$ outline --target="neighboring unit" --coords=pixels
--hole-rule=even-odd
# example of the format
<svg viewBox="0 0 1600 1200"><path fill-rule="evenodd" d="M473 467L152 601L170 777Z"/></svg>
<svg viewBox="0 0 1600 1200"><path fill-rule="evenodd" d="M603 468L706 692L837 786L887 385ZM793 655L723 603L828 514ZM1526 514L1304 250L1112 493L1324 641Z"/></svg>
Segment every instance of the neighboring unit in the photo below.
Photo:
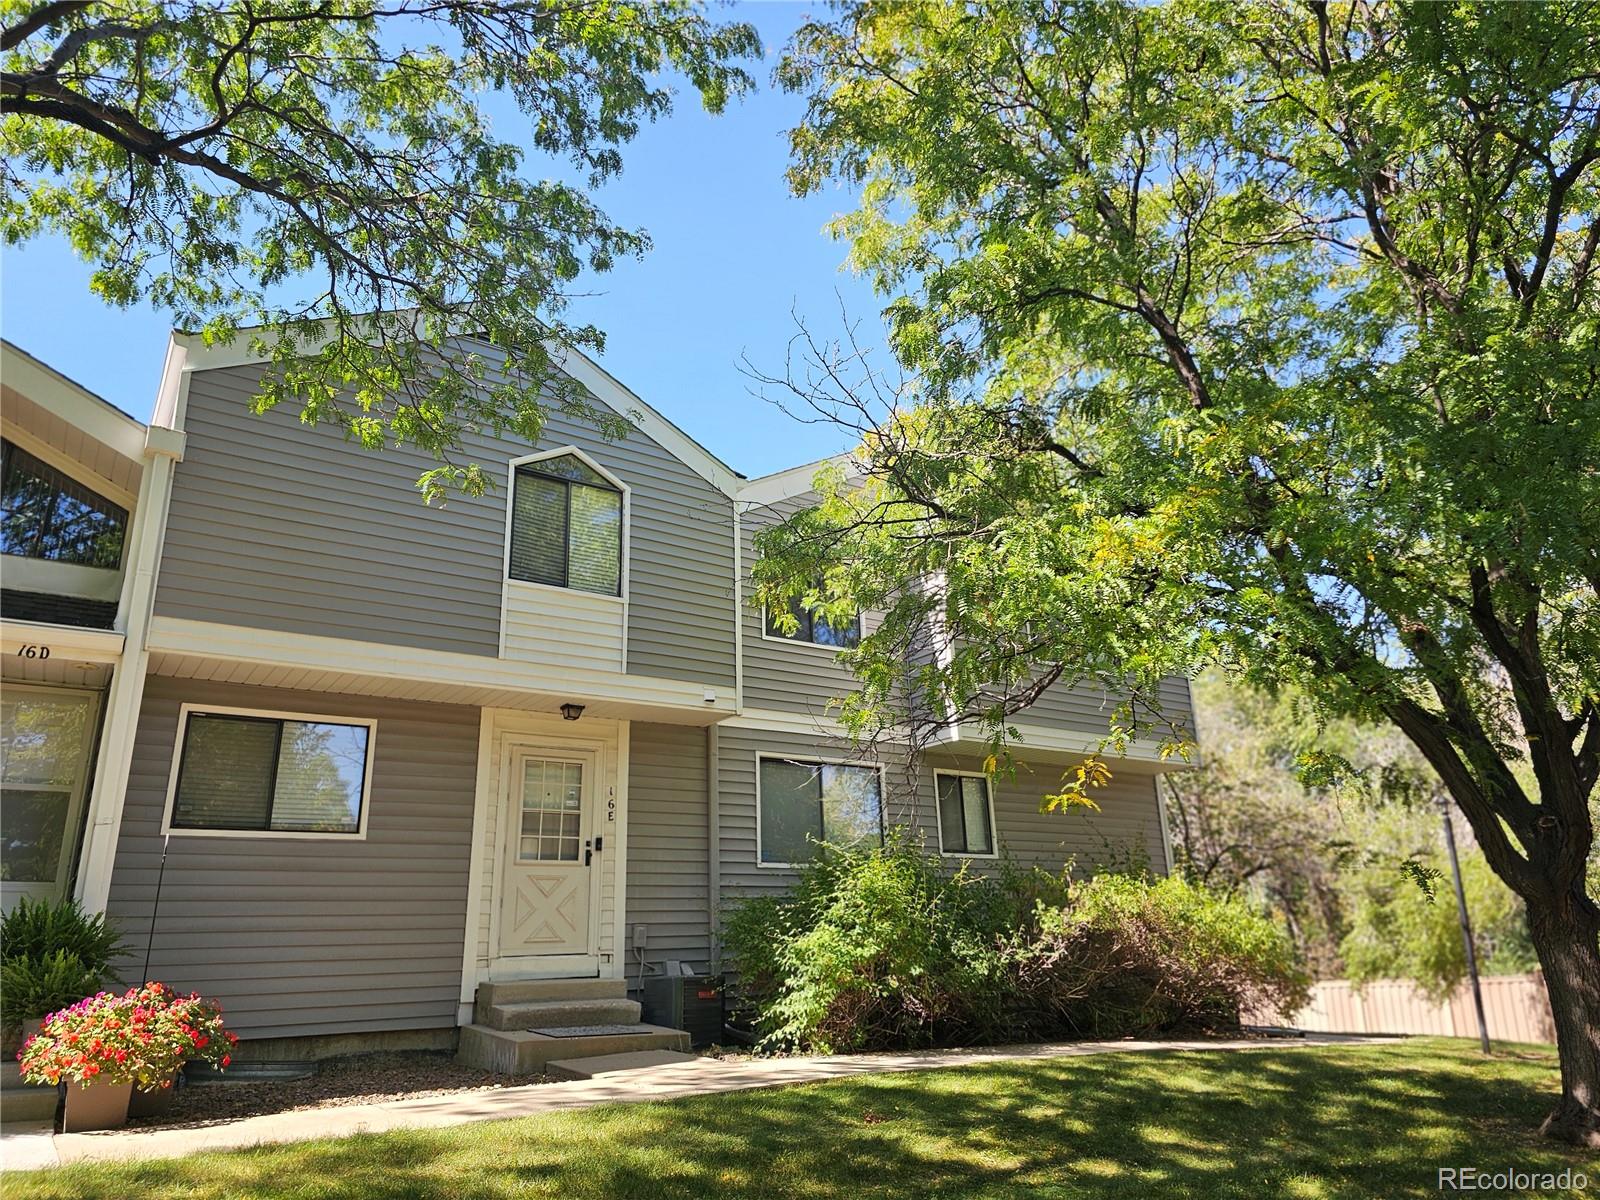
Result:
<svg viewBox="0 0 1600 1200"><path fill-rule="evenodd" d="M588 360L569 354L567 373L636 427L619 442L554 412L538 445L478 434L463 448L495 481L488 493L425 507L414 483L433 460L410 450L363 451L335 428L249 407L265 365L248 353L174 335L149 429L8 345L4 351L4 829L6 894L72 895L113 917L160 980L219 997L236 1032L308 1055L349 1043L456 1045L469 1059L513 1071L592 1054L685 1049L687 1034L639 1023L645 980L717 968L719 911L732 900L788 886L816 840L880 839L890 824L908 825L949 862L1012 859L1049 868L1129 854L1168 868L1154 750L1130 749L1092 816L1041 814L1039 800L1106 729L1106 698L1054 687L1021 719L1025 768L1014 781L985 779L982 746L960 728L917 758L891 743L866 756L843 739L826 706L853 686L836 653L872 629L873 614L838 629L802 611L796 636L744 600L756 531L806 503L816 465L744 480ZM1176 715L1188 711L1187 685L1173 680L1167 698Z"/></svg>

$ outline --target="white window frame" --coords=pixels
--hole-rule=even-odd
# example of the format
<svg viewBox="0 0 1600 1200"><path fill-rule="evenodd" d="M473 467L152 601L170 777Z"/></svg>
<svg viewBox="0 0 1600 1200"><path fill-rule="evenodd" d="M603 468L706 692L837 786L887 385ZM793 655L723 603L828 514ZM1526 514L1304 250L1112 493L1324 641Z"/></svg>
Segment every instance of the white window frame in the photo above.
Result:
<svg viewBox="0 0 1600 1200"><path fill-rule="evenodd" d="M886 771L883 763L866 763L856 760L822 757L806 753L788 754L772 751L756 751L755 756L755 821L756 831L755 854L756 866L760 869L795 870L804 868L808 863L768 862L762 858L761 781L761 763L766 760L784 761L815 766L836 766L875 771L878 777L879 803L880 846L887 837L888 829L886 810ZM828 834L824 826L824 838Z"/></svg>
<svg viewBox="0 0 1600 1200"><path fill-rule="evenodd" d="M768 608L764 603L761 607L760 629L761 639L767 642L790 646L806 647L834 656L856 647L833 646L798 637L788 638L768 633ZM864 613L857 612L858 642L866 637Z"/></svg>
<svg viewBox="0 0 1600 1200"><path fill-rule="evenodd" d="M575 594L627 606L630 583L629 565L631 538L631 487L575 444L561 447L522 456L508 460L502 567L503 597L515 589L542 590L570 595ZM603 478L620 492L622 525L620 542L619 591L616 595L589 591L583 589L512 578L509 573L512 539L516 475L518 468L551 459L570 455L577 458ZM504 614L502 610L502 629L504 625Z"/></svg>
<svg viewBox="0 0 1600 1200"><path fill-rule="evenodd" d="M1000 857L993 782L986 773L953 769L936 768L934 772L934 807L940 856L953 859L994 860ZM991 851L985 854L945 850L942 811L939 794L939 782L942 777L962 778L978 778L984 781L988 825Z"/></svg>
<svg viewBox="0 0 1600 1200"><path fill-rule="evenodd" d="M319 714L192 703L180 705L177 731L169 774L169 782L161 826L162 836L246 838L281 840L315 840L345 842L366 841L370 808L372 779L376 750L378 720L374 718ZM215 829L172 826L172 820L190 714L239 716L311 723L325 723L365 727L369 731L357 831L353 832L259 830L247 829Z"/></svg>

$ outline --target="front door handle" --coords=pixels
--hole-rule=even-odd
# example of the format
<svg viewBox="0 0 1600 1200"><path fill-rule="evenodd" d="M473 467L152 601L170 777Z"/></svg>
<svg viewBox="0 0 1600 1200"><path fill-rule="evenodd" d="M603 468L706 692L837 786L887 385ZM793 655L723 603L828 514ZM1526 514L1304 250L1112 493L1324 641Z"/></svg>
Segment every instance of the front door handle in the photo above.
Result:
<svg viewBox="0 0 1600 1200"><path fill-rule="evenodd" d="M593 852L592 846L591 842L585 841L584 864L586 867L591 865Z"/></svg>

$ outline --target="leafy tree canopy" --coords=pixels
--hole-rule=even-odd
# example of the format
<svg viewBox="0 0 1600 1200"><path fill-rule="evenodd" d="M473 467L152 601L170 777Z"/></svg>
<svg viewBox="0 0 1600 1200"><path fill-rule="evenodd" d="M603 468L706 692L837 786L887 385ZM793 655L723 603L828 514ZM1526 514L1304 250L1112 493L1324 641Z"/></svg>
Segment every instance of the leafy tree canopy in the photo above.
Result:
<svg viewBox="0 0 1600 1200"><path fill-rule="evenodd" d="M576 276L647 249L646 234L611 222L579 183L529 177L528 150L569 162L591 189L622 169L621 146L672 103L663 72L684 75L713 113L752 82L737 61L760 50L749 25L711 23L684 0L373 0L357 3L278 3L273 0L97 0L90 4L0 0L0 120L6 244L58 233L94 265L93 290L114 305L148 300L209 339L227 339L243 327L274 357L258 403L299 402L308 421L336 421L367 446L411 442L447 460L422 480L430 499L450 487L483 488L479 465L447 461L465 429L485 426L536 439L548 403L562 404L622 432L552 372L552 347L601 345L601 330L563 321L565 294ZM527 126L496 134L481 103L491 92L510 97ZM438 353L454 333L481 333L494 353Z"/></svg>
<svg viewBox="0 0 1600 1200"><path fill-rule="evenodd" d="M758 590L770 605L815 586L830 605L884 607L890 616L852 655L864 684L844 714L862 728L903 702L906 683L893 660L930 628L947 652L916 657L910 686L925 712L972 714L1004 742L1007 718L1053 678L1130 690L1119 725L1183 742L1188 730L1162 730L1157 679L1210 663L1267 688L1294 684L1327 712L1390 720L1416 745L1468 818L1491 866L1524 898L1555 1002L1567 1093L1551 1129L1600 1144L1600 912L1583 888L1600 743L1600 297L1593 266L1600 241L1600 8L1583 2L1507 5L1181 0L1163 5L1004 0L982 6L858 2L798 33L782 77L810 100L793 142L792 183L804 192L837 177L862 188L862 204L836 227L887 299L894 349L911 382L876 394L837 347L820 347L820 372L788 381L808 403L861 427L864 440L849 477L823 481L824 501L766 539Z"/></svg>

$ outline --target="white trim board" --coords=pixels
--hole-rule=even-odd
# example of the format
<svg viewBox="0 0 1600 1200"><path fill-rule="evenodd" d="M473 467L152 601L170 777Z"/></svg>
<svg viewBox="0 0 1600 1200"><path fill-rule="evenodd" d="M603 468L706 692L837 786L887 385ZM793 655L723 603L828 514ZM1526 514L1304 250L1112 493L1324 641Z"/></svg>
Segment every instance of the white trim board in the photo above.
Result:
<svg viewBox="0 0 1600 1200"><path fill-rule="evenodd" d="M124 653L125 637L119 632L45 623L8 619L0 622L0 653L8 657L17 656L25 646L49 647L50 657L60 657L67 660L116 664Z"/></svg>
<svg viewBox="0 0 1600 1200"><path fill-rule="evenodd" d="M499 979L568 978L583 974L620 979L624 974L624 942L626 898L627 781L630 730L629 721L585 717L570 723L557 716L514 709L484 707L481 713L472 840L459 1003L468 1016L479 984ZM610 926L596 925L597 953L592 966L571 956L499 957L497 942L504 854L505 764L519 747L542 747L558 754L565 749L595 754L597 763L595 827L610 826L601 834L606 840L598 859L602 870L610 872L614 911ZM602 920L605 879L601 878L601 899L592 919Z"/></svg>
<svg viewBox="0 0 1600 1200"><path fill-rule="evenodd" d="M555 668L499 658L156 616L151 622L149 649L156 653L277 668L295 668L380 682L411 681L455 694L441 703L482 703L471 696L484 693L520 694L552 711L563 701L637 709L642 720L649 709L673 710L660 718L669 721L694 713L693 725L733 715L732 697L707 700L705 684L637 675ZM340 688L360 694L360 688Z"/></svg>
<svg viewBox="0 0 1600 1200"><path fill-rule="evenodd" d="M0 435L22 450L73 479L81 485L124 510L130 521L137 502L136 494L89 467L23 427L7 416L0 419Z"/></svg>
<svg viewBox="0 0 1600 1200"><path fill-rule="evenodd" d="M815 477L825 467L831 464L842 464L848 473L855 460L851 452L843 452L743 482L738 490L737 499L749 508L770 504L813 491Z"/></svg>
<svg viewBox="0 0 1600 1200"><path fill-rule="evenodd" d="M115 452L135 462L143 462L145 443L145 426L106 400L52 368L13 343L0 339L0 375L6 385L32 400Z"/></svg>

